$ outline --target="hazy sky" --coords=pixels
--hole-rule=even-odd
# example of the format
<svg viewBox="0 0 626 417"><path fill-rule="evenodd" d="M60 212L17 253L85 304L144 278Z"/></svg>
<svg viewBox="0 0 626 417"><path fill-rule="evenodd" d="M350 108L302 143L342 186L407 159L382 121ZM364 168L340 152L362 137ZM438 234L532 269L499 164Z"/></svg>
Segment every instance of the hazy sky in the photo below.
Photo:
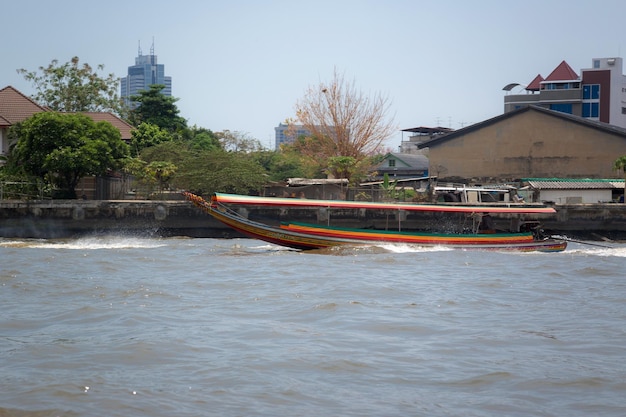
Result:
<svg viewBox="0 0 626 417"><path fill-rule="evenodd" d="M335 68L366 94L382 93L390 98L392 116L399 131L387 143L395 151L402 138L400 130L418 126L443 126L457 129L502 114L505 85L511 82L528 83L538 74L547 76L563 59L577 72L591 67L592 59L626 55L626 0L570 1L555 0L495 1L323 0L310 1L182 0L111 0L104 2L71 0L3 1L1 12L0 88L11 85L29 96L34 91L16 69L36 70L55 59L64 64L74 56L94 67L104 63L104 73L124 77L137 56L139 42L144 55L148 55L154 39L155 55L173 80L172 87L181 114L191 124L219 131L227 129L246 133L273 150L275 126L294 115L294 105L308 86L331 80Z"/></svg>

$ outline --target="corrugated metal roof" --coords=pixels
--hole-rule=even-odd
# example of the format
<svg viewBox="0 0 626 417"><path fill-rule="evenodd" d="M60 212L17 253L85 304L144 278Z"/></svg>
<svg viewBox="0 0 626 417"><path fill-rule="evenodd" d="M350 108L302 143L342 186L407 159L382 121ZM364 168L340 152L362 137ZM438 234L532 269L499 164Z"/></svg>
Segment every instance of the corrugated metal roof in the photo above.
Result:
<svg viewBox="0 0 626 417"><path fill-rule="evenodd" d="M334 185L348 184L348 179L317 179L295 178L288 178L287 182L289 186L294 186L317 185L321 185L336 184Z"/></svg>
<svg viewBox="0 0 626 417"><path fill-rule="evenodd" d="M561 190L570 189L624 189L624 180L553 180L545 179L537 180L529 179L526 181L529 186L535 189L542 190L559 189Z"/></svg>

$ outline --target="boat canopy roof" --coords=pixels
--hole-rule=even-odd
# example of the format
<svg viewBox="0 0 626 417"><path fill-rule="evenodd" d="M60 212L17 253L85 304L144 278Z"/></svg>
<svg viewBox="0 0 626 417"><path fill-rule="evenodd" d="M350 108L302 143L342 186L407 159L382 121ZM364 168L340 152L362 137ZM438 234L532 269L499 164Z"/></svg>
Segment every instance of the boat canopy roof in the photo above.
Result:
<svg viewBox="0 0 626 417"><path fill-rule="evenodd" d="M464 213L488 213L531 214L552 214L556 212L555 208L543 206L521 204L493 205L467 205L445 204L422 204L400 203L370 202L345 201L341 200L324 200L269 197L249 196L220 193L215 193L212 198L215 203L267 206L298 207L321 207L330 208L395 210Z"/></svg>

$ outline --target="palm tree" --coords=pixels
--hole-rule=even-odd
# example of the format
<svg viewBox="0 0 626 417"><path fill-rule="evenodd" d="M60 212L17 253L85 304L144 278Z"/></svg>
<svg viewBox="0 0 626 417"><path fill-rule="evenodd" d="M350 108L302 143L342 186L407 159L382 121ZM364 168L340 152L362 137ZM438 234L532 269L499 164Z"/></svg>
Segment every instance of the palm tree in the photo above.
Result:
<svg viewBox="0 0 626 417"><path fill-rule="evenodd" d="M619 157L614 163L614 167L612 167L616 170L622 170L624 175L625 183L623 200L622 202L626 203L626 155Z"/></svg>

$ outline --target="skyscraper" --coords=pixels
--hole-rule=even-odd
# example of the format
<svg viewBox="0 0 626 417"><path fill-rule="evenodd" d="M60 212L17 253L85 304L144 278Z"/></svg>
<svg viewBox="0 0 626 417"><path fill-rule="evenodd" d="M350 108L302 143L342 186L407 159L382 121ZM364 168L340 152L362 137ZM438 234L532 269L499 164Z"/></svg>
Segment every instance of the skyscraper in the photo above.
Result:
<svg viewBox="0 0 626 417"><path fill-rule="evenodd" d="M157 57L154 53L154 42L150 50L150 55L142 55L141 45L139 46L138 55L135 59L135 66L128 66L128 73L127 77L123 77L120 82L121 92L120 96L129 107L135 107L131 101L130 97L136 95L143 90L149 90L150 85L159 84L166 86L161 92L166 96L172 96L172 91L171 87L172 81L171 77L165 75L164 64L157 64Z"/></svg>

